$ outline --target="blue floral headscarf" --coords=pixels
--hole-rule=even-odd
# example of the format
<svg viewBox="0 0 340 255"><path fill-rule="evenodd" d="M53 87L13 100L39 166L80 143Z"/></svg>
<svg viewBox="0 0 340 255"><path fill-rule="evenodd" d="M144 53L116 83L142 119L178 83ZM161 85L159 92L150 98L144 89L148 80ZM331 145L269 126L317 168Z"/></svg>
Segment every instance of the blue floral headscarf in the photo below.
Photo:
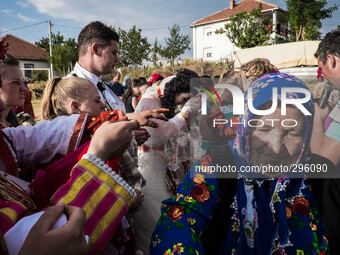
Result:
<svg viewBox="0 0 340 255"><path fill-rule="evenodd" d="M281 100L281 88L301 88L309 90L307 86L299 79L292 75L281 73L276 73L265 75L254 81L249 87L253 92L253 105L255 109L259 109L265 103L272 101L273 91L272 93L273 88L277 88L277 99ZM233 145L233 153L236 160L236 165L240 166L243 165L253 165L250 159L249 152L249 125L240 125L235 139ZM302 105L312 114L306 117L306 126L304 143L299 156L297 163L302 163L306 161L304 155L311 135L312 125L312 116L314 114L314 106L312 98L307 102ZM253 113L249 111L248 98L248 90L245 94L245 114L241 116L240 123L247 122L253 118ZM302 93L288 93L287 98L304 98L307 96Z"/></svg>
<svg viewBox="0 0 340 255"><path fill-rule="evenodd" d="M226 243L228 254L297 254L301 246L304 251L313 254L325 249L326 245L323 239L323 227L311 193L308 187L308 182L305 178L291 179L285 176L278 179L269 178L255 179L248 175L240 178L238 182L238 188L233 206L235 210L231 223L232 227ZM277 87L277 99L281 100L281 88L299 88L308 89L304 83L294 76L282 73L264 75L252 83L249 88L253 91L253 105L256 110L266 103L272 101L273 97L272 89ZM252 166L249 153L249 126L240 124L232 147L235 164L239 169L243 166ZM306 161L306 152L311 133L314 110L313 100L310 99L302 105L312 114L306 117L306 125L304 142L296 163L303 165ZM246 123L254 117L248 107L248 93L245 93L245 113L241 118L240 123ZM302 214L296 210L291 209L301 200L310 213ZM287 98L303 99L307 96L303 93L287 93ZM318 225L315 234L309 225L313 223ZM294 212L294 219L288 217L289 210ZM298 229L291 226L305 226Z"/></svg>

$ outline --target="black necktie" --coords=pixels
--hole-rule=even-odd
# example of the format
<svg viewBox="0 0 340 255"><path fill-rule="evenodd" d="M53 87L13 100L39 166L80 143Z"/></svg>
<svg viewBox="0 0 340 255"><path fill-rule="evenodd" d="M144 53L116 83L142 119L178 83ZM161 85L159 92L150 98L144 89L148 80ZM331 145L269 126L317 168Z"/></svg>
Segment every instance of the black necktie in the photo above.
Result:
<svg viewBox="0 0 340 255"><path fill-rule="evenodd" d="M98 81L97 86L97 87L101 93L105 101L104 103L105 103L107 110L112 110L112 109L107 99L106 94L106 89L104 83L100 81Z"/></svg>
<svg viewBox="0 0 340 255"><path fill-rule="evenodd" d="M97 84L98 89L102 92L105 91L105 87L103 83L99 81Z"/></svg>

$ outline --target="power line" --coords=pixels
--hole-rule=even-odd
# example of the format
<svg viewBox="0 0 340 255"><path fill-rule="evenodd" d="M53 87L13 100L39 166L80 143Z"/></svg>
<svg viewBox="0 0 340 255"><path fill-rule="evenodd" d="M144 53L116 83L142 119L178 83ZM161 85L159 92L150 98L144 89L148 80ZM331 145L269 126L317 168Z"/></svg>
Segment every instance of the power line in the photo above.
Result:
<svg viewBox="0 0 340 255"><path fill-rule="evenodd" d="M4 33L12 31L26 28L42 24L46 23L49 21L45 21L43 22L42 22L26 26L15 28L3 31L0 31L0 33Z"/></svg>
<svg viewBox="0 0 340 255"><path fill-rule="evenodd" d="M71 28L82 29L82 27L71 26L65 25L61 25L53 23L52 22L52 26L65 27Z"/></svg>
<svg viewBox="0 0 340 255"><path fill-rule="evenodd" d="M142 30L161 30L168 29L168 27L164 28L153 28L147 29L149 28L143 29L142 27ZM189 26L187 25L182 25L184 26L179 26L180 28L187 27Z"/></svg>
<svg viewBox="0 0 340 255"><path fill-rule="evenodd" d="M52 26L67 27L69 28L82 29L82 27L71 26L65 25L61 25L53 23L52 22ZM168 27L164 28L139 28L145 31L156 30L161 30L168 29ZM187 25L182 25L184 26L180 26L180 28L187 27L189 26Z"/></svg>
<svg viewBox="0 0 340 255"><path fill-rule="evenodd" d="M48 21L43 21L45 22L42 22L34 24L21 27L11 29L2 31L0 31L0 35L2 33L6 33L12 31L13 31L30 27L36 26L41 24L48 23ZM74 26L64 25L52 23L52 26L65 27L70 28L81 29L84 27L80 27ZM162 30L168 29L168 27L164 28L139 28L145 31L149 31ZM189 26L187 25L178 26L181 28Z"/></svg>

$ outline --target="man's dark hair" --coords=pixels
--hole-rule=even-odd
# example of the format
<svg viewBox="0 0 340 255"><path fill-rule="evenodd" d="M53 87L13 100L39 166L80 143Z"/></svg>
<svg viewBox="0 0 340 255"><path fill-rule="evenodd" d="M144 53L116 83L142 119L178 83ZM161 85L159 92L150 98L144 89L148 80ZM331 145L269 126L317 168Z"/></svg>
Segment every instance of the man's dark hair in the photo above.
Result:
<svg viewBox="0 0 340 255"><path fill-rule="evenodd" d="M86 54L88 48L92 43L97 42L102 46L105 47L111 45L111 42L114 41L119 42L119 36L117 32L115 31L110 27L99 21L93 21L84 27L81 31L78 37L79 56L82 56Z"/></svg>
<svg viewBox="0 0 340 255"><path fill-rule="evenodd" d="M326 34L326 35L319 45L316 54L315 52L315 57L319 57L319 59L324 63L322 64L326 64L327 59L327 55L330 54L336 56L340 58L340 31L333 31L335 32L330 32Z"/></svg>
<svg viewBox="0 0 340 255"><path fill-rule="evenodd" d="M139 77L138 79L142 82L146 82L146 78L144 77Z"/></svg>

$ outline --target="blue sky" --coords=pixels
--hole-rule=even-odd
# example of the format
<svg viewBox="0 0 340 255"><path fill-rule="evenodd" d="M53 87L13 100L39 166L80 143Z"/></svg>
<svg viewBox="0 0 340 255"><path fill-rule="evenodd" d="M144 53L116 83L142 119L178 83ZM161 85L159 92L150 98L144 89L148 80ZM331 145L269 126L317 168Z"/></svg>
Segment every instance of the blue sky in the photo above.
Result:
<svg viewBox="0 0 340 255"><path fill-rule="evenodd" d="M175 23L181 25L181 32L192 36L192 32L188 25L193 22L213 13L229 6L229 0L130 0L59 0L0 0L0 36L7 34L12 34L17 36L30 42L38 41L43 37L48 37L48 29L47 20L51 20L53 25L52 30L55 33L59 31L67 38L77 38L82 27L91 21L95 20L99 20L109 25L122 28L127 30L135 25L139 28L143 29L143 35L147 37L151 44L157 36L158 40L162 42L168 35L168 28ZM340 24L340 10L333 13L333 18L324 20L321 31L325 33L334 29ZM267 2L275 4L284 9L286 9L284 0L267 0ZM332 6L337 2L339 5L339 0L328 0L328 6ZM192 51L186 51L185 56L192 57Z"/></svg>

